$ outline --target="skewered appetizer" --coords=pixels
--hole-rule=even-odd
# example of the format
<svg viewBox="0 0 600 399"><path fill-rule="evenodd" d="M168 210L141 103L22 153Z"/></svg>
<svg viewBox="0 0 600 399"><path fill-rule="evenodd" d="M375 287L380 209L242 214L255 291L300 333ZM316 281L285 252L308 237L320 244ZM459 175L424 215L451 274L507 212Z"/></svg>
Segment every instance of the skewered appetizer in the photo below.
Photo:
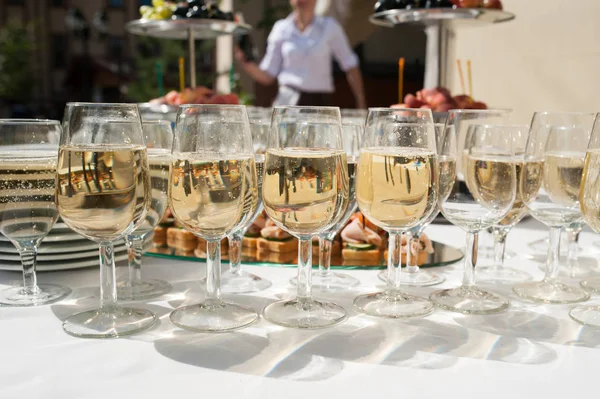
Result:
<svg viewBox="0 0 600 399"><path fill-rule="evenodd" d="M469 95L462 95L452 96L448 89L442 87L438 87L433 89L424 89L417 92L416 95L408 94L404 97L403 104L392 105L392 107L405 108L421 108L430 109L435 112L446 112L452 109L487 109L487 105L482 102L473 100Z"/></svg>

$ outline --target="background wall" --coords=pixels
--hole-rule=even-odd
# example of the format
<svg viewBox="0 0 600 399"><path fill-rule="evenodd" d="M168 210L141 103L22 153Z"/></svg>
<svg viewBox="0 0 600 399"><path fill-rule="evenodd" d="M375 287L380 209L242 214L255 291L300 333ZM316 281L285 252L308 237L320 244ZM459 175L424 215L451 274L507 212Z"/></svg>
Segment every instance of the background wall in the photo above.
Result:
<svg viewBox="0 0 600 399"><path fill-rule="evenodd" d="M514 21L482 28L466 28L456 31L456 57L465 60L472 59L474 97L494 106L512 108L514 112L513 119L520 123L529 123L532 113L537 110L600 111L600 0L503 0L504 8L517 16ZM454 62L452 62L451 81L450 87L454 93L460 91L460 85Z"/></svg>

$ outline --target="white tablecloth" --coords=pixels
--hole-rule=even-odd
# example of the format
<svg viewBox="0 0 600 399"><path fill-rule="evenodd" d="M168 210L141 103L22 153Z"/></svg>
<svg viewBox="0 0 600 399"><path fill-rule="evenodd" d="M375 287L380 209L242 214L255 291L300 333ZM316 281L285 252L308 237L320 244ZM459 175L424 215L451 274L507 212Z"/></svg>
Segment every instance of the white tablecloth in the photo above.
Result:
<svg viewBox="0 0 600 399"><path fill-rule="evenodd" d="M600 366L600 331L582 327L568 317L569 306L547 306L521 302L511 294L510 286L493 288L512 300L509 312L491 316L465 316L439 310L427 318L406 321L384 320L356 314L351 307L352 299L357 293L372 290L380 284L375 271L347 271L361 280L361 288L350 293L329 296L345 306L351 316L346 322L334 328L310 331L281 328L262 320L249 328L228 334L201 334L182 331L171 324L168 317L170 311L184 302L191 304L201 291L198 281L204 274L204 264L146 257L144 272L149 277L166 279L174 285L174 291L161 299L139 305L154 311L160 319L153 329L132 337L113 340L88 340L71 337L62 331L61 320L70 314L96 303L97 268L40 274L40 281L62 283L75 288L71 298L58 304L36 308L0 308L0 398L52 399L57 398L164 398L197 397L280 399L330 397L363 399L375 395L382 398L400 397L529 398L595 397L600 385L597 371ZM228 297L259 309L274 299L290 296L292 291L288 283L296 269L265 267L246 267L251 271L273 281L272 288L260 294ZM530 221L512 230L507 246L520 255L507 261L509 265L522 268L538 278L542 276L537 264L523 256L533 251L526 244L547 234L537 223ZM430 226L427 231L432 239L462 248L465 233L452 226ZM460 280L460 266L455 265L436 269L448 278L442 286L407 290L425 296L435 289L456 286ZM17 284L20 278L18 273L0 272L2 285ZM589 233L582 235L582 246L590 248L597 237Z"/></svg>

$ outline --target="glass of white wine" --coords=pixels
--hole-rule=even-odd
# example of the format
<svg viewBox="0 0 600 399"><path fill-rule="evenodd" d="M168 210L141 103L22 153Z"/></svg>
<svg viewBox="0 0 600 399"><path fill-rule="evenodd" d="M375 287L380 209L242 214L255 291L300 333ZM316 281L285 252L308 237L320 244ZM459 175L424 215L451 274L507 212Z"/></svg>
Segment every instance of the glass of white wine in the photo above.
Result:
<svg viewBox="0 0 600 399"><path fill-rule="evenodd" d="M317 271L312 274L312 285L313 289L323 291L343 291L359 285L359 280L347 274L331 271L331 259L333 242L336 236L346 224L356 209L355 180L356 164L358 160L364 128L364 124L354 120L350 120L344 121L342 116L343 144L347 157L349 184L349 203L346 211L335 224L325 231L319 234L318 238L319 246L319 266ZM297 277L294 277L290 282L293 286L297 285Z"/></svg>
<svg viewBox="0 0 600 399"><path fill-rule="evenodd" d="M572 224L584 220L580 207L579 195L586 152L589 142L595 113L537 112L533 117L525 155L525 166L522 171L521 188L525 205L532 216L549 227L550 231L545 277L542 281L521 283L514 286L513 290L520 298L543 303L575 303L589 299L589 294L581 288L565 284L559 281L559 268L560 238L562 229Z"/></svg>
<svg viewBox="0 0 600 399"><path fill-rule="evenodd" d="M600 233L600 114L597 114L586 153L581 185L579 195L581 210L585 221L592 229L595 233ZM571 318L584 325L593 327L600 328L600 304L596 304L589 305L582 305L572 308L569 314ZM600 293L600 277L595 276L582 281L580 285L592 292L596 293Z"/></svg>
<svg viewBox="0 0 600 399"><path fill-rule="evenodd" d="M521 171L525 163L519 160L516 164L517 186L517 192L515 201L511 210L502 220L491 228L494 239L494 256L493 265L478 267L476 271L477 276L477 281L483 281L495 283L519 282L531 279L531 275L524 271L515 268L505 267L504 262L506 246L506 238L510 230L524 218L527 213L527 209L523 201L523 196L531 195L532 193L523 192L521 188L532 189L532 185L521 186ZM499 135L509 137L512 141L515 154L520 157L524 157L525 149L529 132L529 125L483 125L482 128L486 131L486 135L479 135L471 138L471 140L484 139L488 136ZM485 143L471 143L471 147L476 144L480 146Z"/></svg>
<svg viewBox="0 0 600 399"><path fill-rule="evenodd" d="M273 111L271 129L265 159L265 168L263 180L263 199L266 212L277 226L299 239L297 286L297 297L292 300L284 300L270 304L263 311L263 316L272 323L288 327L305 328L321 328L337 324L345 320L347 311L335 303L315 300L311 296L312 271L312 238L328 230L341 219L349 204L349 183L347 157L343 147L340 109L335 107L276 107Z"/></svg>
<svg viewBox="0 0 600 399"><path fill-rule="evenodd" d="M203 302L178 308L171 313L171 321L180 328L200 332L224 332L242 328L256 321L259 316L252 308L224 301L221 297L221 240L247 223L248 215L253 214L258 206L257 175L252 140L246 108L238 105L184 105L179 107L172 151L168 198L172 214L186 230L206 241L206 296Z"/></svg>
<svg viewBox="0 0 600 399"><path fill-rule="evenodd" d="M73 230L100 245L100 307L72 315L63 322L65 332L75 336L89 338L114 338L133 334L151 327L155 322L155 315L148 310L121 306L117 304L117 291L114 258L114 242L126 236L144 222L150 200L150 182L148 168L147 152L138 107L133 104L69 103L66 109L66 128L61 135L56 177L57 197L57 207L62 220Z"/></svg>
<svg viewBox="0 0 600 399"><path fill-rule="evenodd" d="M438 171L434 123L431 111L426 109L370 108L368 114L356 178L356 197L359 208L366 218L389 233L389 242L387 258L387 285L384 291L362 295L355 298L354 305L359 311L374 316L392 318L403 318L423 316L433 313L434 307L429 300L408 294L400 290L401 278L401 234L416 228L420 228L437 209Z"/></svg>
<svg viewBox="0 0 600 399"><path fill-rule="evenodd" d="M58 218L55 200L56 157L61 131L60 122L52 120L0 119L0 233L10 240L19 253L23 269L23 286L13 287L0 291L0 303L9 306L35 306L53 303L60 300L70 294L70 288L52 284L37 284L36 263L38 248L50 231Z"/></svg>
<svg viewBox="0 0 600 399"><path fill-rule="evenodd" d="M270 108L252 107L247 107L247 110L254 151L257 174L257 186L258 202L253 212L247 213L244 220L237 229L228 235L230 268L222 273L222 292L227 293L247 293L261 291L268 288L272 285L271 281L251 273L242 270L242 253L243 239L246 235L250 236L249 228L259 215L263 212L262 195L262 177L264 166L264 156L266 149L266 144L269 132L272 111Z"/></svg>
<svg viewBox="0 0 600 399"><path fill-rule="evenodd" d="M128 251L128 280L119 282L117 289L117 295L120 300L125 301L144 300L158 297L167 293L171 290L171 285L166 281L155 279L142 279L142 257L144 250L144 242L146 238L160 222L166 212L168 203L167 198L171 149L173 140L173 133L170 121L159 120L141 122L147 150L151 190L151 202L144 221L132 232L128 235L126 240Z"/></svg>
<svg viewBox="0 0 600 399"><path fill-rule="evenodd" d="M400 276L400 281L401 285L414 286L431 286L440 284L445 281L445 277L433 272L423 270L418 266L417 261L418 257L411 250L407 250L406 254L406 267L404 271ZM439 205L425 221L422 225L417 226L406 233L407 235L407 240L406 244L408 249L420 248L421 235L426 227L433 222L439 214ZM436 147L439 154L443 140L445 129L445 124L439 123L434 123L436 142ZM382 270L378 275L379 279L385 282L388 274L387 270ZM438 156L438 165L442 167L450 165L443 160L446 158Z"/></svg>
<svg viewBox="0 0 600 399"><path fill-rule="evenodd" d="M447 164L440 164L440 185L445 186L440 190L439 205L444 218L467 232L463 282L460 287L433 292L429 297L439 308L465 314L489 314L505 311L509 306L508 301L498 295L482 290L475 283L475 268L477 263L478 237L479 232L500 222L512 208L516 194L516 165L520 158L516 157L512 137L508 135L499 135L485 129L472 129L476 125L490 125L501 123L507 115L507 111L485 110L454 110L449 113L446 131L440 156ZM456 163L459 155L462 173L454 175L455 167L450 165ZM470 139L460 133L472 130Z"/></svg>

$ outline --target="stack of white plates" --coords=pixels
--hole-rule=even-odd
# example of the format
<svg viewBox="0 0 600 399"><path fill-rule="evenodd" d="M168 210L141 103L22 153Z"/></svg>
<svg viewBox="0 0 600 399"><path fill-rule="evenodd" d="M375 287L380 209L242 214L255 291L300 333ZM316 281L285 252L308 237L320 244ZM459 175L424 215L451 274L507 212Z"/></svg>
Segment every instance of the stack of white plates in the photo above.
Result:
<svg viewBox="0 0 600 399"><path fill-rule="evenodd" d="M54 271L95 266L99 266L99 257L98 244L83 237L73 231L65 223L57 222L48 235L43 241L38 250L37 271ZM4 236L0 233L0 270L20 271L22 269L19 255L14 245ZM115 246L115 262L127 260L127 251L124 240L119 240ZM148 249L152 242L151 234L146 240L146 249Z"/></svg>

